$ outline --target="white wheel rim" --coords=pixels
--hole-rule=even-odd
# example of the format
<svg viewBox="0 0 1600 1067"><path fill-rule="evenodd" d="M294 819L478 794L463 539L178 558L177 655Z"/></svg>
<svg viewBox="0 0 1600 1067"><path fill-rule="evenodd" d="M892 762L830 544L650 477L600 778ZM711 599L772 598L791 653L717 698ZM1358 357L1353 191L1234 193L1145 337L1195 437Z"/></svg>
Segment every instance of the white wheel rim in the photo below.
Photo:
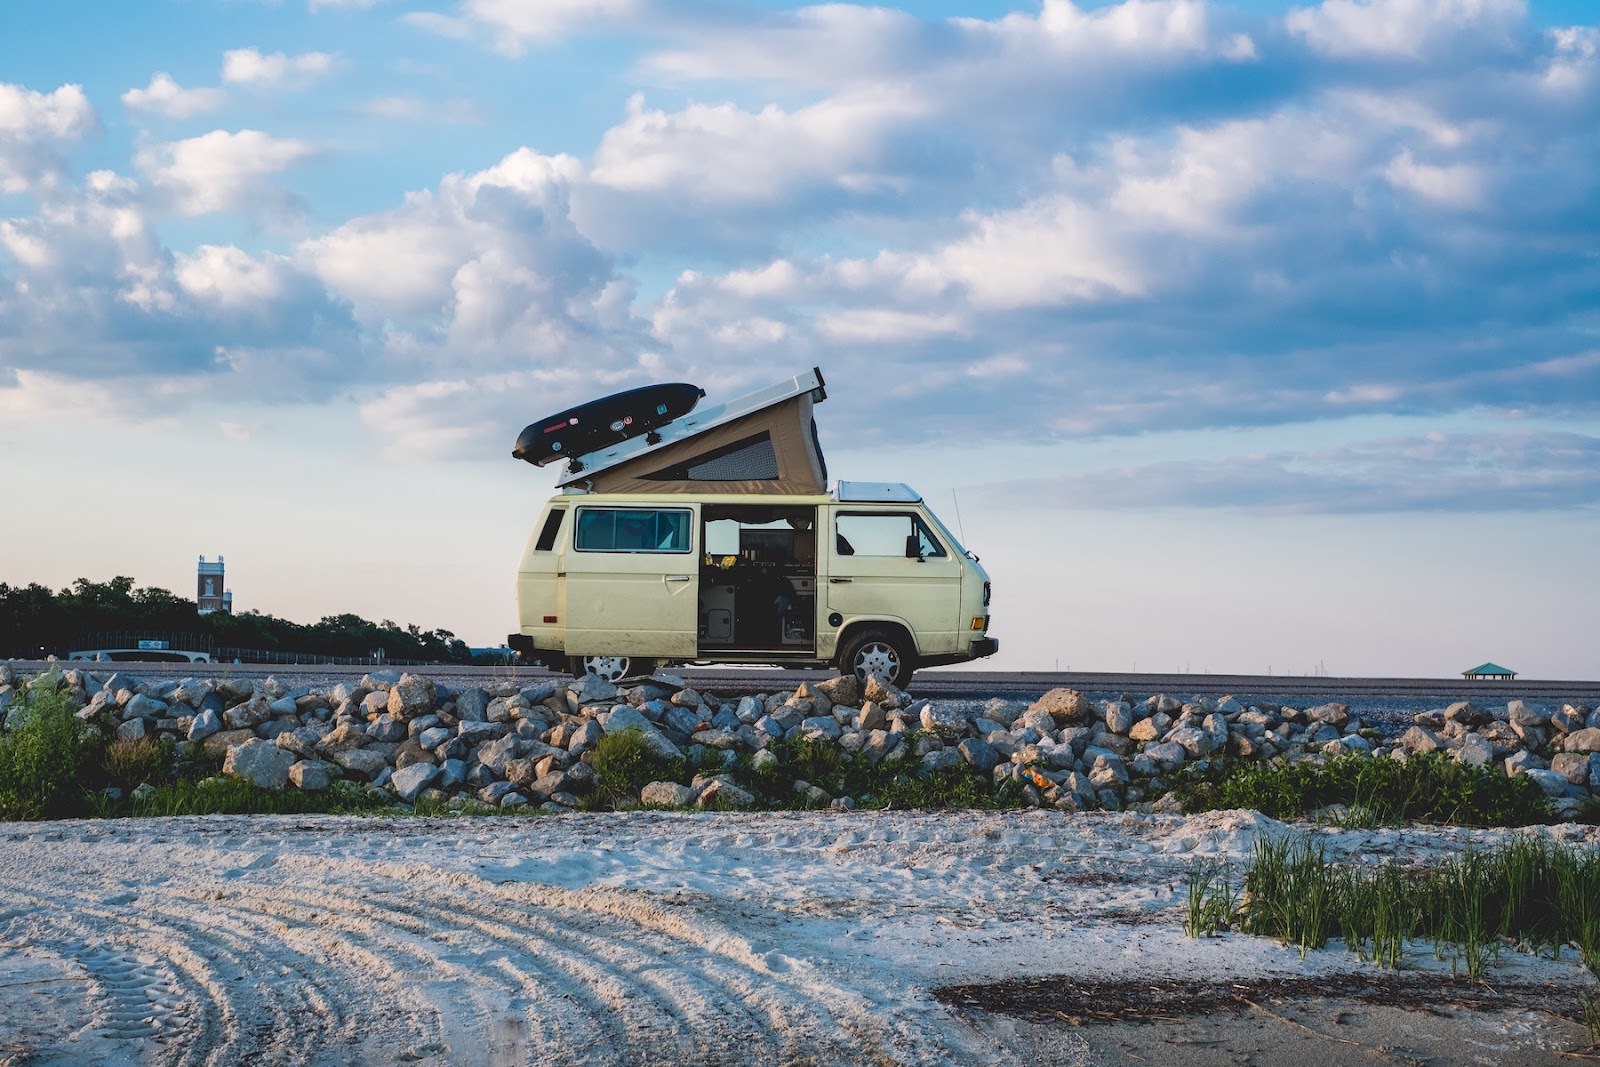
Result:
<svg viewBox="0 0 1600 1067"><path fill-rule="evenodd" d="M630 661L628 657L604 656L591 656L583 658L583 663L586 673L594 674L604 680L613 682L626 675Z"/></svg>
<svg viewBox="0 0 1600 1067"><path fill-rule="evenodd" d="M882 642L874 642L863 647L855 656L854 672L860 681L864 682L871 676L876 676L881 683L891 683L896 676L900 668L899 658L892 646Z"/></svg>

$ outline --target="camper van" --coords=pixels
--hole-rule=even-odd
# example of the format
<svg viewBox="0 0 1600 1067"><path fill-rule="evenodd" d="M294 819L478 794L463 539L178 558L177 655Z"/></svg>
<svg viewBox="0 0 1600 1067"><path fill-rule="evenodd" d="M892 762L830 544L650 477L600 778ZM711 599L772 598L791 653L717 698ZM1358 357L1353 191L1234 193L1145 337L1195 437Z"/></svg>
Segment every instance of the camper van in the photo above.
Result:
<svg viewBox="0 0 1600 1067"><path fill-rule="evenodd" d="M995 654L999 642L988 636L990 585L987 574L912 489L902 484L841 482L829 490L811 408L826 396L820 370L760 392L656 427L594 452L567 456L559 493L544 508L522 556L517 583L520 629L507 642L530 660L611 679L648 673L659 665L701 662L827 667L904 686L917 667L968 661ZM519 457L559 455L536 423L519 440ZM615 424L628 415L605 411Z"/></svg>

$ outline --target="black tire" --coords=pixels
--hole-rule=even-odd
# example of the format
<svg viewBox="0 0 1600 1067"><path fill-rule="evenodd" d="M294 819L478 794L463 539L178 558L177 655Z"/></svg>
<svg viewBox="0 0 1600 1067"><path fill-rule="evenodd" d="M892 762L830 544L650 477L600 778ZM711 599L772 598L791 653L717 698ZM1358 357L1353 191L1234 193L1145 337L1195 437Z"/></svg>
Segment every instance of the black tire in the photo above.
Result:
<svg viewBox="0 0 1600 1067"><path fill-rule="evenodd" d="M870 675L875 674L882 680L902 690L907 686L916 667L915 655L908 641L898 631L867 629L855 633L847 640L839 655L838 665L841 675L853 675L864 685Z"/></svg>

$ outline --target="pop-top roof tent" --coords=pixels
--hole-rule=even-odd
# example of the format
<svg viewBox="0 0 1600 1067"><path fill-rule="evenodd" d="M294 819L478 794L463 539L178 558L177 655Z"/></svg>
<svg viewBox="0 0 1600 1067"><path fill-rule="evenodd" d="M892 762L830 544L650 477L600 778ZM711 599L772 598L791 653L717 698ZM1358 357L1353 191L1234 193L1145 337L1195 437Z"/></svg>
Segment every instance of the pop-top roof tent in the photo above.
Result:
<svg viewBox="0 0 1600 1067"><path fill-rule="evenodd" d="M559 487L601 493L707 493L812 495L826 492L827 474L811 409L826 398L825 383L819 368L808 372L723 404L702 408L657 428L650 437L639 437L580 456L571 456L558 482Z"/></svg>

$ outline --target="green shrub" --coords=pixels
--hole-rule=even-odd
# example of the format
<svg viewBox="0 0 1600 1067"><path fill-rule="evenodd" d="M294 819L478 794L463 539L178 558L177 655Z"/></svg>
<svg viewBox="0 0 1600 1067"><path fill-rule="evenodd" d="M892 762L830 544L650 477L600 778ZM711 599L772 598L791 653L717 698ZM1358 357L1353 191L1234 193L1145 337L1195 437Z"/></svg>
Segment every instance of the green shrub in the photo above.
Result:
<svg viewBox="0 0 1600 1067"><path fill-rule="evenodd" d="M70 815L85 809L79 774L95 746L75 717L67 695L59 688L53 675L44 675L22 691L8 718L9 728L0 731L0 818L29 820Z"/></svg>
<svg viewBox="0 0 1600 1067"><path fill-rule="evenodd" d="M1172 787L1187 812L1235 808L1253 809L1275 818L1299 818L1336 803L1351 808L1357 821L1369 824L1415 821L1486 826L1514 826L1548 822L1553 815L1549 800L1529 777L1508 777L1495 769L1459 763L1441 752L1414 755L1405 762L1350 753L1320 763L1312 760L1258 764L1222 759L1187 768L1176 776Z"/></svg>
<svg viewBox="0 0 1600 1067"><path fill-rule="evenodd" d="M682 781L687 766L682 758L667 757L655 750L636 726L603 736L595 746L593 766L597 793L613 804L635 801L642 787L654 781Z"/></svg>
<svg viewBox="0 0 1600 1067"><path fill-rule="evenodd" d="M147 737L139 740L114 740L106 747L101 760L101 765L107 784L127 791L144 783L155 785L171 780L174 745L170 742Z"/></svg>

